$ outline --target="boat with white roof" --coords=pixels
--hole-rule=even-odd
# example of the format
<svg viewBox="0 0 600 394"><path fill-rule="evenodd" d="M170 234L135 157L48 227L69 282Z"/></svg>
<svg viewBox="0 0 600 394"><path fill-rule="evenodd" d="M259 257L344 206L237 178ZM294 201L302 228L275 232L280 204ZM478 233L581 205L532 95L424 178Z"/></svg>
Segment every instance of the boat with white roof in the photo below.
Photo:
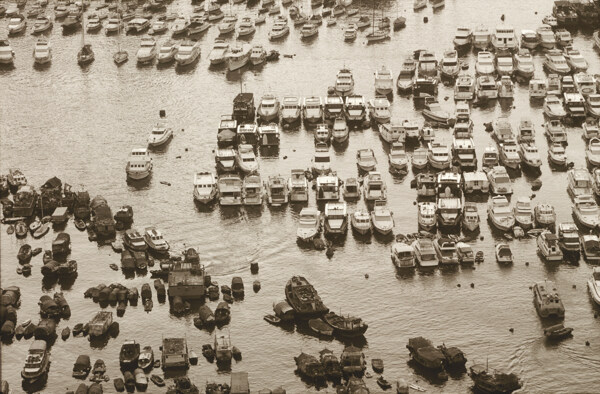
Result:
<svg viewBox="0 0 600 394"><path fill-rule="evenodd" d="M215 176L211 172L201 171L195 173L194 178L194 190L193 192L194 200L204 204L208 204L216 198L217 194L217 182Z"/></svg>
<svg viewBox="0 0 600 394"><path fill-rule="evenodd" d="M255 154L253 146L248 144L239 144L236 157L237 166L242 172L246 173L250 173L259 170L259 164Z"/></svg>
<svg viewBox="0 0 600 394"><path fill-rule="evenodd" d="M219 200L219 204L225 206L237 206L242 205L242 186L243 184L241 179L238 175L234 174L226 174L220 176L217 182L218 186Z"/></svg>
<svg viewBox="0 0 600 394"><path fill-rule="evenodd" d="M281 112L280 116L283 124L293 124L300 121L302 118L302 105L299 97L295 96L285 96L282 101L281 106L280 112Z"/></svg>
<svg viewBox="0 0 600 394"><path fill-rule="evenodd" d="M141 180L146 178L151 175L153 166L152 160L147 149L145 148L136 148L131 151L126 167L126 171L128 179L137 180Z"/></svg>
<svg viewBox="0 0 600 394"><path fill-rule="evenodd" d="M427 237L423 237L415 240L411 245L415 252L415 256L416 260L420 267L437 267L439 262L437 256L433 240Z"/></svg>
<svg viewBox="0 0 600 394"><path fill-rule="evenodd" d="M325 235L346 235L348 228L348 223L347 206L346 202L328 202L325 206L324 219Z"/></svg>
<svg viewBox="0 0 600 394"><path fill-rule="evenodd" d="M372 224L370 215L367 211L363 210L358 210L351 215L351 226L353 230L359 234L363 235L370 234L372 230Z"/></svg>
<svg viewBox="0 0 600 394"><path fill-rule="evenodd" d="M160 117L153 128L148 139L148 145L151 147L158 147L164 144L170 140L173 136L173 132L172 128L168 126L165 111L161 109L160 113Z"/></svg>
<svg viewBox="0 0 600 394"><path fill-rule="evenodd" d="M288 188L290 195L289 199L291 203L298 202L308 202L309 198L309 190L308 181L305 174L304 170L298 169L291 169L291 176L288 181Z"/></svg>
<svg viewBox="0 0 600 394"><path fill-rule="evenodd" d="M502 196L493 196L488 205L488 217L495 228L501 231L509 231L515 224L515 217L510 205L506 197Z"/></svg>
<svg viewBox="0 0 600 394"><path fill-rule="evenodd" d="M371 218L373 225L373 230L383 235L387 235L392 233L394 226L393 212L388 208L385 200L376 200L374 204L374 208L371 214Z"/></svg>
<svg viewBox="0 0 600 394"><path fill-rule="evenodd" d="M262 205L263 197L263 187L260 175L256 171L245 176L242 183L242 204L246 206L258 206Z"/></svg>
<svg viewBox="0 0 600 394"><path fill-rule="evenodd" d="M321 212L315 208L306 207L302 209L299 215L298 219L297 238L302 241L307 242L313 240L319 234L321 227Z"/></svg>

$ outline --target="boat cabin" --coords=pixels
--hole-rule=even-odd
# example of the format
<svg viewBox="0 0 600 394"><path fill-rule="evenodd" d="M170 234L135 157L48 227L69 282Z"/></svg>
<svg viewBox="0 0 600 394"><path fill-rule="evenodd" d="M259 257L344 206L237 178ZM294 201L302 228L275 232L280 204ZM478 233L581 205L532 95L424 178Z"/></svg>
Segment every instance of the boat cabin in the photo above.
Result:
<svg viewBox="0 0 600 394"><path fill-rule="evenodd" d="M338 200L340 196L339 191L339 180L337 176L333 175L329 175L325 176L321 176L317 177L316 182L316 191L317 201Z"/></svg>
<svg viewBox="0 0 600 394"><path fill-rule="evenodd" d="M432 197L436 195L436 178L434 174L422 173L417 175L416 182L417 193L418 197Z"/></svg>
<svg viewBox="0 0 600 394"><path fill-rule="evenodd" d="M239 123L254 122L255 112L254 97L252 93L240 93L234 98L233 105L233 119Z"/></svg>
<svg viewBox="0 0 600 394"><path fill-rule="evenodd" d="M259 141L261 146L278 146L280 142L280 133L279 126L276 124L272 123L270 124L258 127Z"/></svg>
<svg viewBox="0 0 600 394"><path fill-rule="evenodd" d="M456 101L461 100L473 100L475 95L475 80L469 75L462 75L457 78L456 83L454 90L454 97Z"/></svg>
<svg viewBox="0 0 600 394"><path fill-rule="evenodd" d="M300 169L291 169L291 176L289 182L290 202L306 202L309 200L309 196L308 183L304 170Z"/></svg>
<svg viewBox="0 0 600 394"><path fill-rule="evenodd" d="M218 181L219 201L220 205L242 205L242 186L243 184L241 178L237 175L232 174L219 177Z"/></svg>
<svg viewBox="0 0 600 394"><path fill-rule="evenodd" d="M344 106L344 102L341 96L335 95L328 95L325 100L324 109L324 115L326 120L331 121L335 120L339 115L343 114Z"/></svg>
<svg viewBox="0 0 600 394"><path fill-rule="evenodd" d="M185 338L163 338L161 364L163 370L172 369L187 369L189 366L188 350L187 343Z"/></svg>
<svg viewBox="0 0 600 394"><path fill-rule="evenodd" d="M531 79L529 82L529 95L530 99L542 99L546 97L547 93L547 85L546 81L539 79Z"/></svg>
<svg viewBox="0 0 600 394"><path fill-rule="evenodd" d="M235 160L236 154L234 148L221 148L216 150L215 160L217 167L217 171L227 172L231 172L235 170Z"/></svg>
<svg viewBox="0 0 600 394"><path fill-rule="evenodd" d="M566 110L568 115L569 115L573 118L585 118L586 112L585 104L585 100L583 96L579 93L564 93L564 101Z"/></svg>
<svg viewBox="0 0 600 394"><path fill-rule="evenodd" d="M456 138L456 136L453 140L452 150L454 162L458 164L462 169L467 168L477 168L477 161L475 149L473 141L471 138Z"/></svg>
<svg viewBox="0 0 600 394"><path fill-rule="evenodd" d="M257 126L255 123L244 123L238 125L237 130L237 144L245 144L256 145L258 141L258 137Z"/></svg>
<svg viewBox="0 0 600 394"><path fill-rule="evenodd" d="M461 174L452 172L442 172L437 175L436 193L438 197L442 198L443 197L447 198L454 197L459 198L462 196L461 183Z"/></svg>
<svg viewBox="0 0 600 394"><path fill-rule="evenodd" d="M465 194L480 193L488 193L489 189L489 181L486 175L483 171L476 171L474 172L463 172L464 183L463 188Z"/></svg>
<svg viewBox="0 0 600 394"><path fill-rule="evenodd" d="M495 79L491 76L487 75L483 75L477 78L477 83L476 87L477 93L479 99L494 99L498 97L498 90L497 85Z"/></svg>

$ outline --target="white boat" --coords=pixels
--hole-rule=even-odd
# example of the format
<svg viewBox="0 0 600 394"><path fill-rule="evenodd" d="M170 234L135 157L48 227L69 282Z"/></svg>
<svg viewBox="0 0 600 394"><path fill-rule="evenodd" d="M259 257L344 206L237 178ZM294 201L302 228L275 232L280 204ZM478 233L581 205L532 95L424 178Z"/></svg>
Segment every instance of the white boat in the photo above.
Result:
<svg viewBox="0 0 600 394"><path fill-rule="evenodd" d="M335 118L332 129L331 137L332 135L332 141L338 143L342 143L348 140L349 136L349 130L345 118L342 116L338 116L340 117Z"/></svg>
<svg viewBox="0 0 600 394"><path fill-rule="evenodd" d="M518 40L513 27L508 25L501 25L496 27L492 34L492 45L496 52L507 50L513 52L518 48Z"/></svg>
<svg viewBox="0 0 600 394"><path fill-rule="evenodd" d="M242 204L246 206L258 206L262 205L263 197L263 187L260 175L256 171L245 176L242 185Z"/></svg>
<svg viewBox="0 0 600 394"><path fill-rule="evenodd" d="M211 65L216 65L221 64L227 61L228 57L229 44L221 39L216 39L210 52L208 56Z"/></svg>
<svg viewBox="0 0 600 394"><path fill-rule="evenodd" d="M545 24L537 28L536 33L539 44L543 49L548 50L555 48L556 44L556 40L553 29L549 26Z"/></svg>
<svg viewBox="0 0 600 394"><path fill-rule="evenodd" d="M219 199L219 204L226 206L238 206L242 204L242 181L238 175L232 174L227 174L219 177L217 183L218 187Z"/></svg>
<svg viewBox="0 0 600 394"><path fill-rule="evenodd" d="M427 231L431 231L435 229L437 225L437 214L436 216L437 207L435 203L431 202L419 202L418 205L418 228Z"/></svg>
<svg viewBox="0 0 600 394"><path fill-rule="evenodd" d="M269 40L273 41L279 39L286 37L289 33L289 27L286 22L276 22L271 29L268 34Z"/></svg>
<svg viewBox="0 0 600 394"><path fill-rule="evenodd" d="M416 263L415 262L415 253L413 247L403 242L396 241L391 247L391 257L392 261L397 268L414 268Z"/></svg>
<svg viewBox="0 0 600 394"><path fill-rule="evenodd" d="M305 97L302 109L302 116L305 123L313 124L317 123L321 123L323 120L323 105L321 97L315 96Z"/></svg>
<svg viewBox="0 0 600 394"><path fill-rule="evenodd" d="M236 151L232 148L221 148L216 150L215 155L215 159L217 171L219 173L234 172L236 169Z"/></svg>
<svg viewBox="0 0 600 394"><path fill-rule="evenodd" d="M545 135L549 142L553 144L556 143L567 144L567 135L565 129L560 120L556 119L545 122Z"/></svg>
<svg viewBox="0 0 600 394"><path fill-rule="evenodd" d="M331 171L331 157L327 143L317 143L315 147L315 152L313 157L312 162L311 170L315 176L329 174Z"/></svg>
<svg viewBox="0 0 600 394"><path fill-rule="evenodd" d="M434 267L438 266L438 261L435 248L434 247L434 243L431 238L423 237L415 240L412 244L415 254L416 260L420 267Z"/></svg>
<svg viewBox="0 0 600 394"><path fill-rule="evenodd" d="M329 202L325 204L324 219L325 235L343 235L347 233L348 227L348 223L347 206L346 202Z"/></svg>
<svg viewBox="0 0 600 394"><path fill-rule="evenodd" d="M133 32L136 34L138 34L142 32L150 27L150 22L148 19L142 18L135 18L131 20L127 23L126 29L126 33Z"/></svg>
<svg viewBox="0 0 600 394"><path fill-rule="evenodd" d="M199 41L185 40L179 45L177 53L175 56L175 60L178 66L184 66L192 64L197 61L200 56L201 51Z"/></svg>
<svg viewBox="0 0 600 394"><path fill-rule="evenodd" d="M563 106L563 104L560 98L554 95L548 95L544 100L543 109L544 113L548 119L562 119L566 116L566 112Z"/></svg>
<svg viewBox="0 0 600 394"><path fill-rule="evenodd" d="M391 107L390 103L388 99L384 97L377 97L374 99L369 100L368 104L371 118L378 123L389 123L391 116L390 107Z"/></svg>
<svg viewBox="0 0 600 394"><path fill-rule="evenodd" d="M592 264L596 264L600 263L600 240L598 236L592 233L592 234L581 235L580 237L581 249L583 253L584 258L587 262Z"/></svg>
<svg viewBox="0 0 600 394"><path fill-rule="evenodd" d="M574 198L584 195L589 195L593 194L593 181L587 169L581 167L579 168L573 168L567 172L568 192L571 197Z"/></svg>
<svg viewBox="0 0 600 394"><path fill-rule="evenodd" d="M313 23L305 23L300 30L300 32L301 38L305 39L313 37L318 35L319 30L319 26Z"/></svg>
<svg viewBox="0 0 600 394"><path fill-rule="evenodd" d="M112 18L108 18L107 24L105 26L105 34L108 35L110 34L119 32L121 27L121 20L117 17L110 17Z"/></svg>
<svg viewBox="0 0 600 394"><path fill-rule="evenodd" d="M588 118L582 125L583 131L583 135L584 139L589 140L593 138L600 137L600 127L597 119L593 118Z"/></svg>
<svg viewBox="0 0 600 394"><path fill-rule="evenodd" d="M147 178L152 172L153 164L148 151L146 148L136 148L131 151L126 167L127 177L134 180L141 180Z"/></svg>
<svg viewBox="0 0 600 394"><path fill-rule="evenodd" d="M546 228L554 230L556 219L556 213L554 208L552 205L545 203L538 203L534 210L534 215L537 228Z"/></svg>
<svg viewBox="0 0 600 394"><path fill-rule="evenodd" d="M494 57L492 53L487 51L482 51L477 54L477 60L475 66L476 75L478 76L489 75L493 75L495 72L494 61Z"/></svg>
<svg viewBox="0 0 600 394"><path fill-rule="evenodd" d="M458 258L456 248L456 243L448 237L440 236L433 241L433 245L437 256L437 260L443 265L451 265L458 264Z"/></svg>
<svg viewBox="0 0 600 394"><path fill-rule="evenodd" d="M369 148L362 148L357 150L356 157L358 169L363 171L368 172L376 170L377 161L374 154L373 150Z"/></svg>
<svg viewBox="0 0 600 394"><path fill-rule="evenodd" d="M157 147L162 145L169 141L173 134L172 128L168 126L167 120L165 119L163 114L161 114L161 118L157 122L153 128L148 139L148 145L151 147Z"/></svg>
<svg viewBox="0 0 600 394"><path fill-rule="evenodd" d="M500 152L499 150L500 161L505 167L516 170L519 169L521 162L521 156L520 158L517 142L514 138L510 140L506 140L500 144Z"/></svg>
<svg viewBox="0 0 600 394"><path fill-rule="evenodd" d="M225 35L234 32L236 27L237 20L237 16L231 15L229 15L224 17L220 23L219 22L218 28L220 35Z"/></svg>
<svg viewBox="0 0 600 394"><path fill-rule="evenodd" d="M35 64L39 64L41 65L49 63L52 59L52 52L50 44L46 38L41 38L37 40L34 49L33 56Z"/></svg>
<svg viewBox="0 0 600 394"><path fill-rule="evenodd" d="M174 60L178 50L178 48L173 41L169 40L163 43L160 47L158 51L157 59L159 64L163 64L168 63Z"/></svg>
<svg viewBox="0 0 600 394"><path fill-rule="evenodd" d="M392 73L389 69L383 66L375 71L375 88L376 94L381 95L387 96L393 92L393 78Z"/></svg>
<svg viewBox="0 0 600 394"><path fill-rule="evenodd" d="M488 205L488 217L495 228L501 231L509 231L515 224L515 217L508 201L505 196L493 196Z"/></svg>
<svg viewBox="0 0 600 394"><path fill-rule="evenodd" d="M600 168L594 168L592 172L593 183L593 187L594 193L596 196L600 196Z"/></svg>
<svg viewBox="0 0 600 394"><path fill-rule="evenodd" d="M542 23L551 27L551 28L555 28L558 27L558 22L556 18L552 15L547 15L542 19Z"/></svg>
<svg viewBox="0 0 600 394"><path fill-rule="evenodd" d="M354 90L354 81L352 73L349 69L343 68L337 73L335 85L335 92L342 96L347 96L352 94Z"/></svg>
<svg viewBox="0 0 600 394"><path fill-rule="evenodd" d="M357 121L361 126L366 121L367 117L367 108L365 100L363 96L359 95L350 95L345 97L345 104L344 108L345 112L345 116L349 123L355 124Z"/></svg>
<svg viewBox="0 0 600 394"><path fill-rule="evenodd" d="M542 162L538 149L533 142L523 142L519 144L520 148L519 153L521 159L521 163L533 169L540 169Z"/></svg>
<svg viewBox="0 0 600 394"><path fill-rule="evenodd" d="M566 60L563 54L558 50L550 50L545 54L545 59L543 65L545 70L550 73L554 73L560 75L566 75L570 73L571 69Z"/></svg>
<svg viewBox="0 0 600 394"><path fill-rule="evenodd" d="M157 50L156 41L153 37L149 36L142 38L140 43L140 47L137 52L136 56L138 64L147 64L152 62L156 58L157 54Z"/></svg>
<svg viewBox="0 0 600 394"><path fill-rule="evenodd" d="M521 31L521 37L520 42L521 48L525 48L531 50L533 50L537 48L540 44L540 42L536 31L526 29Z"/></svg>
<svg viewBox="0 0 600 394"><path fill-rule="evenodd" d="M300 99L296 96L284 96L281 105L280 116L283 124L292 124L300 121L302 116L302 107Z"/></svg>
<svg viewBox="0 0 600 394"><path fill-rule="evenodd" d="M559 246L563 251L564 255L570 254L574 254L578 257L581 250L579 230L575 223L571 222L565 222L559 223L558 230Z"/></svg>
<svg viewBox="0 0 600 394"><path fill-rule="evenodd" d="M48 17L44 15L40 15L42 16L38 16L36 20L32 29L32 34L39 34L43 32L47 31L52 28L53 24L49 17Z"/></svg>
<svg viewBox="0 0 600 394"><path fill-rule="evenodd" d="M412 155L411 162L412 167L416 169L423 169L427 167L428 161L428 149L426 148L421 147L414 150Z"/></svg>
<svg viewBox="0 0 600 394"><path fill-rule="evenodd" d="M535 71L535 67L533 62L533 58L530 52L526 49L520 49L514 56L515 70L516 74L524 78L529 78L533 77Z"/></svg>
<svg viewBox="0 0 600 394"><path fill-rule="evenodd" d="M181 16L176 19L171 27L172 32L172 36L174 37L182 35L187 35L190 22L186 17L182 16Z"/></svg>
<svg viewBox="0 0 600 394"><path fill-rule="evenodd" d="M170 247L167 241L163 237L162 233L154 227L146 227L144 234L144 239L149 248L156 252L163 253L167 253Z"/></svg>
<svg viewBox="0 0 600 394"><path fill-rule="evenodd" d="M448 169L451 167L451 163L452 159L451 150L448 144L440 141L431 141L428 146L428 160L430 165L434 168L439 170Z"/></svg>
<svg viewBox="0 0 600 394"><path fill-rule="evenodd" d="M261 99L257 110L257 114L261 122L270 122L278 120L279 116L280 104L279 100L274 96L270 94L264 94Z"/></svg>
<svg viewBox="0 0 600 394"><path fill-rule="evenodd" d="M8 40L4 39L0 39L0 64L13 64L15 56L15 54L13 50L8 41Z"/></svg>
<svg viewBox="0 0 600 394"><path fill-rule="evenodd" d="M243 17L238 27L238 37L247 37L253 34L256 30L255 25L251 18L249 17Z"/></svg>
<svg viewBox="0 0 600 394"><path fill-rule="evenodd" d="M548 157L550 164L559 167L566 167L567 165L568 159L566 155L566 151L562 143L553 143L549 146L548 153Z"/></svg>
<svg viewBox="0 0 600 394"><path fill-rule="evenodd" d="M499 76L511 76L514 72L513 57L509 54L498 54L495 59L496 63L496 71Z"/></svg>
<svg viewBox="0 0 600 394"><path fill-rule="evenodd" d="M455 36L453 40L454 47L457 49L461 49L472 46L471 45L472 33L471 29L467 27L461 26L456 29Z"/></svg>
<svg viewBox="0 0 600 394"><path fill-rule="evenodd" d="M591 276L587 283L588 288L590 295L595 303L600 306L600 267L593 267Z"/></svg>
<svg viewBox="0 0 600 394"><path fill-rule="evenodd" d="M207 21L206 16L195 16L191 18L191 19L187 29L188 36L198 35L203 32L207 30L211 27L211 24ZM210 22L212 17L213 19L213 15L208 15L208 19ZM221 17L225 16L221 12Z"/></svg>
<svg viewBox="0 0 600 394"><path fill-rule="evenodd" d="M204 204L208 204L216 198L217 194L217 183L214 174L207 172L197 172L194 176L194 190L193 192L194 200Z"/></svg>
<svg viewBox="0 0 600 394"><path fill-rule="evenodd" d="M563 28L559 28L554 31L554 33L558 46L565 48L566 47L572 45L573 41L573 39L569 31Z"/></svg>
<svg viewBox="0 0 600 394"><path fill-rule="evenodd" d="M370 234L372 230L372 226L371 217L367 211L363 210L358 210L351 215L351 224L353 231L363 235Z"/></svg>
<svg viewBox="0 0 600 394"><path fill-rule="evenodd" d="M393 213L387 206L385 200L376 200L374 204L374 209L371 213L371 218L373 225L373 230L383 235L387 235L392 233L394 226Z"/></svg>
<svg viewBox="0 0 600 394"><path fill-rule="evenodd" d="M11 18L10 19L8 23L8 35L16 35L21 33L25 31L27 26L27 22L24 16L20 14L16 16Z"/></svg>
<svg viewBox="0 0 600 394"><path fill-rule="evenodd" d="M594 166L600 166L600 138L593 138L589 141L586 153L586 159L589 165Z"/></svg>
<svg viewBox="0 0 600 394"><path fill-rule="evenodd" d="M442 109L441 105L435 98L431 97L427 97L425 101L425 106L422 113L425 118L437 123L446 125L450 122L451 117L450 113Z"/></svg>
<svg viewBox="0 0 600 394"><path fill-rule="evenodd" d="M498 87L495 80L492 76L488 75L484 75L477 78L476 83L476 91L478 99L481 100L496 99L498 96Z"/></svg>
<svg viewBox="0 0 600 394"><path fill-rule="evenodd" d="M280 206L288 203L289 199L288 183L284 177L280 175L268 176L266 187L267 200L270 206Z"/></svg>
<svg viewBox="0 0 600 394"><path fill-rule="evenodd" d="M575 72L583 72L587 70L589 66L588 62L583 56L580 51L571 47L567 47L564 51L564 55L567 62L571 69ZM582 94L585 92L581 92Z"/></svg>
<svg viewBox="0 0 600 394"><path fill-rule="evenodd" d="M445 51L443 55L442 60L440 64L440 72L442 76L449 78L456 78L460 72L461 68L458 61L458 54L456 50L451 50L449 51Z"/></svg>
<svg viewBox="0 0 600 394"><path fill-rule="evenodd" d="M413 5L413 10L415 11L420 10L427 7L427 0L414 0Z"/></svg>
<svg viewBox="0 0 600 394"><path fill-rule="evenodd" d="M390 170L399 171L407 171L408 167L408 157L405 150L403 142L393 142L391 145L389 154L388 155L388 159Z"/></svg>
<svg viewBox="0 0 600 394"><path fill-rule="evenodd" d="M464 232L465 230L469 231L474 232L478 230L480 225L480 219L476 205L472 203L465 203L463 210L462 227Z"/></svg>
<svg viewBox="0 0 600 394"><path fill-rule="evenodd" d="M506 170L503 166L494 166L488 173L488 179L490 183L491 191L494 194L498 194L502 195L507 194L513 194L512 184Z"/></svg>
<svg viewBox="0 0 600 394"><path fill-rule="evenodd" d="M600 210L592 194L586 194L584 195L580 195L574 198L574 203L572 207L572 211L574 216L580 225L589 229L595 229L600 223Z"/></svg>
<svg viewBox="0 0 600 394"><path fill-rule="evenodd" d="M229 71L234 71L239 69L245 66L250 60L252 46L247 43L236 43L230 45L227 59Z"/></svg>
<svg viewBox="0 0 600 394"><path fill-rule="evenodd" d="M253 66L257 66L266 62L267 56L267 52L263 46L259 44L258 45L254 45L252 48L250 57L250 61Z"/></svg>
<svg viewBox="0 0 600 394"><path fill-rule="evenodd" d="M586 108L589 115L595 118L600 118L600 94L591 94L587 96L586 101Z"/></svg>
<svg viewBox="0 0 600 394"><path fill-rule="evenodd" d="M497 262L503 264L512 264L513 262L513 254L511 250L509 245L504 243L501 243L495 246L495 254Z"/></svg>
<svg viewBox="0 0 600 394"><path fill-rule="evenodd" d="M237 154L236 156L237 166L242 172L247 173L258 171L259 165L252 145L246 144L239 144Z"/></svg>
<svg viewBox="0 0 600 394"><path fill-rule="evenodd" d="M168 29L168 25L167 21L158 19L160 20L158 20L154 21L150 30L149 33L154 35L161 34L165 33Z"/></svg>
<svg viewBox="0 0 600 394"><path fill-rule="evenodd" d="M292 169L291 172L291 176L288 181L289 183L288 188L290 195L289 199L291 203L298 202L308 202L309 198L309 191L308 182L304 170Z"/></svg>
<svg viewBox="0 0 600 394"><path fill-rule="evenodd" d="M278 124L274 123L269 123L269 124L258 127L259 144L262 146L278 146L280 142L280 130Z"/></svg>
<svg viewBox="0 0 600 394"><path fill-rule="evenodd" d="M389 31L390 30L383 30L377 29L379 30L374 30L366 36L368 43L373 43L385 40L390 38Z"/></svg>
<svg viewBox="0 0 600 394"><path fill-rule="evenodd" d="M485 26L481 25L474 29L472 36L472 43L474 48L478 50L486 50L490 47L491 43L491 34L489 28Z"/></svg>
<svg viewBox="0 0 600 394"><path fill-rule="evenodd" d="M366 176L363 181L363 193L365 201L376 201L380 200L383 201L387 199L387 189L384 181L380 173L376 171L371 171Z"/></svg>
<svg viewBox="0 0 600 394"><path fill-rule="evenodd" d="M378 125L378 128L380 136L386 142L391 144L398 141L402 143L406 140L406 133L404 129L401 124L396 124L384 123Z"/></svg>
<svg viewBox="0 0 600 394"><path fill-rule="evenodd" d="M297 236L298 239L305 242L310 241L315 238L319 234L321 226L321 212L314 208L307 208L302 209L299 215L298 221Z"/></svg>
<svg viewBox="0 0 600 394"><path fill-rule="evenodd" d="M454 90L454 97L455 101L464 100L473 100L475 96L475 79L470 75L466 74L458 75L456 82Z"/></svg>
<svg viewBox="0 0 600 394"><path fill-rule="evenodd" d="M434 140L435 138L435 132L433 128L429 125L426 124L420 129L419 134L419 138L423 143L427 144Z"/></svg>
<svg viewBox="0 0 600 394"><path fill-rule="evenodd" d="M344 29L344 40L347 42L351 42L356 40L358 33L358 28L356 24L354 23L348 23L348 24Z"/></svg>

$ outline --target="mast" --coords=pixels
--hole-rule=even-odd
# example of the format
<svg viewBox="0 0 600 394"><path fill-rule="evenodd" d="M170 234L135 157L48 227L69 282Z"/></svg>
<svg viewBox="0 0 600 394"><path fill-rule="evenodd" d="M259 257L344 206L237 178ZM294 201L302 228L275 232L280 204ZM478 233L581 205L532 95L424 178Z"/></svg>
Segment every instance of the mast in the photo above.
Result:
<svg viewBox="0 0 600 394"><path fill-rule="evenodd" d="M122 24L121 17L121 12L120 14L121 8L121 4L120 0L119 1L119 6L117 12L119 20L118 23L118 53L122 52L121 51L120 40L121 42L120 33L121 35L120 29L121 31L121 22Z"/></svg>

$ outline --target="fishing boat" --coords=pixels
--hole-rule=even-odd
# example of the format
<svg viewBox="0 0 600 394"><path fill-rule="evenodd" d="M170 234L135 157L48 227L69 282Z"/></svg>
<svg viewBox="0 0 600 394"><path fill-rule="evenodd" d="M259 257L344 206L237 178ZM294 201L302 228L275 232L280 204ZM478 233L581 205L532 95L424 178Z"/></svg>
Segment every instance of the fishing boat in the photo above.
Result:
<svg viewBox="0 0 600 394"><path fill-rule="evenodd" d="M537 247L539 252L545 260L550 261L562 261L563 257L563 254L559 246L558 237L550 232L545 231L540 234L537 238Z"/></svg>
<svg viewBox="0 0 600 394"><path fill-rule="evenodd" d="M191 40L185 40L179 44L178 50L174 57L175 60L178 66L186 66L192 64L197 61L200 56L201 51L199 42Z"/></svg>
<svg viewBox="0 0 600 394"><path fill-rule="evenodd" d="M445 358L441 350L434 347L428 339L421 337L416 337L414 338L410 338L406 346L409 350L411 358L420 365L428 369L442 371L445 360Z"/></svg>
<svg viewBox="0 0 600 394"><path fill-rule="evenodd" d="M551 317L560 318L564 318L565 310L561 299L553 282L547 280L542 282L538 282L533 285L533 299L534 305L540 317L545 318Z"/></svg>
<svg viewBox="0 0 600 394"><path fill-rule="evenodd" d="M321 212L314 208L303 208L299 215L297 233L297 238L302 241L306 242L310 241L315 238L319 234L321 226Z"/></svg>
<svg viewBox="0 0 600 394"><path fill-rule="evenodd" d="M322 315L328 312L329 310L323 303L317 292L311 284L303 276L294 276L286 283L285 292L287 301L294 310L297 317L304 318L311 316L315 316Z"/></svg>
<svg viewBox="0 0 600 394"><path fill-rule="evenodd" d="M501 243L496 245L495 249L496 261L501 264L512 264L513 262L513 255L509 245L504 243Z"/></svg>
<svg viewBox="0 0 600 394"><path fill-rule="evenodd" d="M219 201L220 205L242 205L242 181L238 175L232 174L227 174L219 177L217 184L218 191L219 195Z"/></svg>
<svg viewBox="0 0 600 394"><path fill-rule="evenodd" d="M346 202L328 202L325 206L324 217L324 221L325 235L346 235L348 228L348 223L347 206Z"/></svg>
<svg viewBox="0 0 600 394"><path fill-rule="evenodd" d="M422 112L423 116L427 119L432 121L443 125L447 125L451 117L449 113L442 109L441 105L435 98L431 97L427 97L425 101L425 106Z"/></svg>
<svg viewBox="0 0 600 394"><path fill-rule="evenodd" d="M470 367L469 375L473 381L476 388L481 391L487 393L512 393L512 392L520 389L522 385L517 376L513 373L509 374L493 371L489 371L487 367L479 364L477 364Z"/></svg>
<svg viewBox="0 0 600 394"><path fill-rule="evenodd" d="M369 326L360 318L348 315L347 316L339 315L333 312L329 312L324 315L323 320L333 328L334 335L338 335L344 337L349 337L349 338L361 336L365 333Z"/></svg>
<svg viewBox="0 0 600 394"><path fill-rule="evenodd" d="M131 151L126 167L126 171L127 177L133 180L141 180L146 178L151 175L153 167L152 159L149 154L148 150L145 148L136 148Z"/></svg>
<svg viewBox="0 0 600 394"><path fill-rule="evenodd" d="M30 384L40 380L47 375L50 362L50 354L47 348L46 340L34 340L30 345L23 369L21 375L24 382Z"/></svg>
<svg viewBox="0 0 600 394"><path fill-rule="evenodd" d="M309 355L305 353L301 353L298 357L294 357L297 366L297 370L300 375L312 381L320 381L325 379L325 371L323 366L316 357Z"/></svg>
<svg viewBox="0 0 600 394"><path fill-rule="evenodd" d="M204 204L208 204L216 198L217 194L217 183L214 174L207 172L196 172L194 176L194 190L193 192L194 200Z"/></svg>

